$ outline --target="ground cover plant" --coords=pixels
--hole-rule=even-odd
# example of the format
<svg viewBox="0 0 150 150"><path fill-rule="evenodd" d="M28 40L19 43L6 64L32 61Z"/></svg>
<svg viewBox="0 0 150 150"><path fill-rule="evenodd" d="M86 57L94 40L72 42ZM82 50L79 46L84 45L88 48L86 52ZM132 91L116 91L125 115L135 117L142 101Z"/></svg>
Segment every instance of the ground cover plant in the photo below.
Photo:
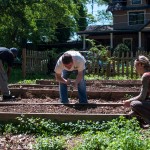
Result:
<svg viewBox="0 0 150 150"><path fill-rule="evenodd" d="M0 132L2 137L8 137L8 135L30 135L33 142L29 142L30 140L26 143L26 148L34 150L113 150L150 150L150 135L149 137L150 130L142 130L139 125L139 124L135 117L129 120L124 117L117 118L107 122L89 121L65 122L54 122L54 121L37 118L29 118L25 119L23 116L18 118L18 123L14 123L0 124ZM5 145L6 149L10 148L14 149L14 145L18 145L13 141L8 139L2 142L0 139L0 146Z"/></svg>

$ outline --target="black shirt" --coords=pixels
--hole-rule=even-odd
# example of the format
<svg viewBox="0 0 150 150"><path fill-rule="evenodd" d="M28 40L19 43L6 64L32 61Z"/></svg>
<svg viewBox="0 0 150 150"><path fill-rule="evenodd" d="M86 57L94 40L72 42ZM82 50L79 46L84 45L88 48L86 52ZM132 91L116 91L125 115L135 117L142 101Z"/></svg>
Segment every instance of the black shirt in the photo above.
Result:
<svg viewBox="0 0 150 150"><path fill-rule="evenodd" d="M3 64L6 63L8 63L6 64L10 67L12 67L14 60L14 55L13 54L8 48L4 47L0 47L0 59L1 59Z"/></svg>

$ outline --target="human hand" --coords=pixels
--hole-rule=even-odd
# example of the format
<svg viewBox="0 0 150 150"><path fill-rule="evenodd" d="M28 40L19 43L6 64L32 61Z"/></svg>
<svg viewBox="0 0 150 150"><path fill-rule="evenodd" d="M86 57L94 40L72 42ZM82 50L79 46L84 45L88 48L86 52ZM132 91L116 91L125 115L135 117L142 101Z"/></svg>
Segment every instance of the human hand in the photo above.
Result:
<svg viewBox="0 0 150 150"><path fill-rule="evenodd" d="M75 87L73 88L77 88L77 83L74 81L70 81L70 86Z"/></svg>
<svg viewBox="0 0 150 150"><path fill-rule="evenodd" d="M125 107L130 107L131 100L130 102L130 100L126 100L123 102Z"/></svg>
<svg viewBox="0 0 150 150"><path fill-rule="evenodd" d="M66 84L71 86L72 87L76 86L75 85L75 83L69 79L67 79L66 82Z"/></svg>
<svg viewBox="0 0 150 150"><path fill-rule="evenodd" d="M67 85L70 85L71 84L71 80L69 79L67 79L66 82Z"/></svg>

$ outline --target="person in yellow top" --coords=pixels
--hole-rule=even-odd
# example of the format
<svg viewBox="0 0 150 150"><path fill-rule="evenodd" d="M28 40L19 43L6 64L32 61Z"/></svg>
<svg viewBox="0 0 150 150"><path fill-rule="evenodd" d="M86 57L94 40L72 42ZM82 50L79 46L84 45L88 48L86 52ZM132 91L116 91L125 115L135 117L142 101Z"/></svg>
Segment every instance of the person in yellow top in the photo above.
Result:
<svg viewBox="0 0 150 150"><path fill-rule="evenodd" d="M77 51L71 50L66 52L58 59L58 60L55 67L54 72L55 70L55 75L56 79L59 83L60 101L62 103L68 103L68 97L67 86L73 84L74 87L78 89L79 103L85 104L87 101L86 84L84 79L85 71L85 65L86 61L85 58ZM70 74L72 74L73 72L76 76L75 82L73 83L71 83L71 81L69 78Z"/></svg>
<svg viewBox="0 0 150 150"><path fill-rule="evenodd" d="M134 62L134 66L136 70L137 73L141 76L142 84L141 90L138 96L136 96L125 101L124 102L124 106L127 107L131 107L132 111L132 115L138 116L143 119L146 123L147 124L149 124L150 122L150 62L148 58L142 55L140 55Z"/></svg>

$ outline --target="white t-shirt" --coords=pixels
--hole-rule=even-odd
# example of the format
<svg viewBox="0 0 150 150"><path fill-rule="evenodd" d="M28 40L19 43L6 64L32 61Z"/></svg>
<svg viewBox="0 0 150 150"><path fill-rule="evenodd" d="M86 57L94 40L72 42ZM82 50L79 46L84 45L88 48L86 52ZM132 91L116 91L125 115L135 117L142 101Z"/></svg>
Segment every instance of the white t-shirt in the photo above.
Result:
<svg viewBox="0 0 150 150"><path fill-rule="evenodd" d="M70 54L72 56L73 60L73 65L71 69L68 69L63 65L62 60L62 56L59 58L56 64L55 69L54 68L55 73L60 74L61 74L63 70L71 71L76 70L80 71L79 72L85 69L85 65L86 61L84 57L85 56L82 56L79 52L75 51L66 51L68 52L64 52Z"/></svg>

